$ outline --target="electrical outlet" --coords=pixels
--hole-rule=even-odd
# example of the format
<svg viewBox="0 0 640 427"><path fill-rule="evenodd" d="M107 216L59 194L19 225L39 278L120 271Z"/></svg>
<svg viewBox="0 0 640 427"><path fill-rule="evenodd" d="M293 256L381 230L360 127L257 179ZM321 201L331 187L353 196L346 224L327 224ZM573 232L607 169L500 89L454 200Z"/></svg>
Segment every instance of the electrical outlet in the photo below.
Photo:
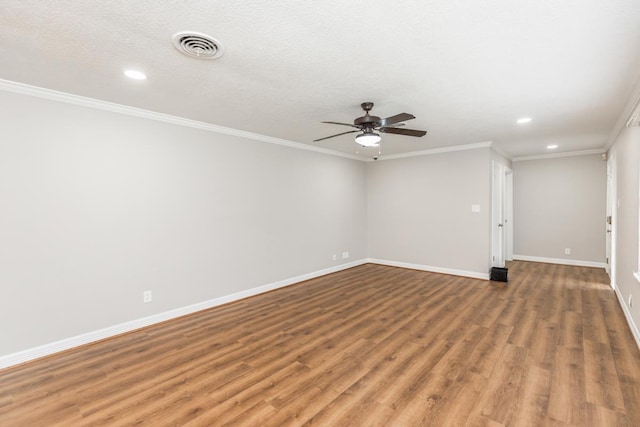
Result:
<svg viewBox="0 0 640 427"><path fill-rule="evenodd" d="M335 261L337 260L337 254L333 254L332 258L334 262Z"/></svg>
<svg viewBox="0 0 640 427"><path fill-rule="evenodd" d="M629 295L628 304L628 305L630 309L633 305L632 295L631 294Z"/></svg>
<svg viewBox="0 0 640 427"><path fill-rule="evenodd" d="M570 255L571 253L571 249L569 248L565 248L564 253L566 255Z"/></svg>
<svg viewBox="0 0 640 427"><path fill-rule="evenodd" d="M150 290L148 290L143 292L143 303L148 303L152 301L152 291Z"/></svg>
<svg viewBox="0 0 640 427"><path fill-rule="evenodd" d="M348 259L349 257L349 253L350 252L346 251L342 253L342 258L344 259Z"/></svg>

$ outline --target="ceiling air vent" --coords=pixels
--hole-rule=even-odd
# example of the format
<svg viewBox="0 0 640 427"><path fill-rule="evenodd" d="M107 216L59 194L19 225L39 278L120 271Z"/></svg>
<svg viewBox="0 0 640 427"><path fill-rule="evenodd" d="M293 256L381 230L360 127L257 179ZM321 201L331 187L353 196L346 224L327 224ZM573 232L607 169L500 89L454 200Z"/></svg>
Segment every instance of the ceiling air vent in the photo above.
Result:
<svg viewBox="0 0 640 427"><path fill-rule="evenodd" d="M172 40L175 47L182 53L188 56L200 59L215 59L220 57L223 55L224 49L221 43L212 37L202 33L194 32L180 32L173 35Z"/></svg>

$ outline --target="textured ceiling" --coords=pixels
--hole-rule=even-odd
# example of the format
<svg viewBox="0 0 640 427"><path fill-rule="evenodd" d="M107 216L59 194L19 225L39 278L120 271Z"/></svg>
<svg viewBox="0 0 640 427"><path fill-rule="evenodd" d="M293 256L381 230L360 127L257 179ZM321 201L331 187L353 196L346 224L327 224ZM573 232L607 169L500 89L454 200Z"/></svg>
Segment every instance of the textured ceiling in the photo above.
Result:
<svg viewBox="0 0 640 427"><path fill-rule="evenodd" d="M558 152L603 148L635 87L640 69L640 0L499 0L291 1L261 0L229 1L139 0L135 1L3 0L0 5L0 78L303 143L349 129L319 122L325 120L348 122L361 115L360 102L375 101L374 114L384 117L406 111L418 117L406 126L430 131L423 139L383 134L382 155L490 141L511 157L546 154L546 144L559 144ZM225 47L224 57L211 61L188 58L175 50L170 39L174 33L188 30L206 33L218 39ZM321 147L354 154L358 148L350 134L314 144ZM148 74L146 82L130 81L122 75L123 68L139 68ZM527 115L534 120L528 125L516 125L516 119ZM358 154L371 157L378 149L360 149Z"/></svg>

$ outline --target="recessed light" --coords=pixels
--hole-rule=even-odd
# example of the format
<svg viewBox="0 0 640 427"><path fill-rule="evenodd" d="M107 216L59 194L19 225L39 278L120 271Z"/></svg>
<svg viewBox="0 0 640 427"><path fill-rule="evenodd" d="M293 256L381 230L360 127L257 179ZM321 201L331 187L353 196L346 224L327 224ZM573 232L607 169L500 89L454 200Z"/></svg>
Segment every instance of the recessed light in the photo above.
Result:
<svg viewBox="0 0 640 427"><path fill-rule="evenodd" d="M519 124L523 124L531 122L533 120L529 117L525 117L517 120L518 125Z"/></svg>
<svg viewBox="0 0 640 427"><path fill-rule="evenodd" d="M132 79L139 80L144 80L147 78L146 74L140 71L136 70L129 69L124 71L125 76Z"/></svg>
<svg viewBox="0 0 640 427"><path fill-rule="evenodd" d="M554 144L550 145L549 145L545 148L550 149L554 149L558 148L558 145Z"/></svg>

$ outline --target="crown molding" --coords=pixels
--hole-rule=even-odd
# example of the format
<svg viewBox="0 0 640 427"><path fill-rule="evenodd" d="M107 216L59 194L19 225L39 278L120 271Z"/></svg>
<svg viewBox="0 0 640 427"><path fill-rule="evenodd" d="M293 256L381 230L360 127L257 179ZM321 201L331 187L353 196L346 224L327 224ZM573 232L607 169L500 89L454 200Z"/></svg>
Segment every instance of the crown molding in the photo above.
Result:
<svg viewBox="0 0 640 427"><path fill-rule="evenodd" d="M366 161L367 159L354 155L292 141L221 126L148 110L76 95L21 83L0 79L0 90L17 93L80 106L136 117L192 128L273 144L303 150L360 161Z"/></svg>
<svg viewBox="0 0 640 427"><path fill-rule="evenodd" d="M640 105L638 105L638 106L632 114L631 116L626 123L626 127L639 127L640 125Z"/></svg>
<svg viewBox="0 0 640 427"><path fill-rule="evenodd" d="M496 143L491 142L491 149L503 157L508 160L513 161L513 157L508 154L501 149L498 148L495 144Z"/></svg>
<svg viewBox="0 0 640 427"><path fill-rule="evenodd" d="M624 128L634 126L638 126L638 120L640 108L640 73L639 71L635 81L636 82L631 95L609 137L605 145L605 149L608 151Z"/></svg>
<svg viewBox="0 0 640 427"><path fill-rule="evenodd" d="M492 142L488 141L488 142L473 143L471 144L443 147L425 150L381 156L378 161L390 160L413 157L431 155L459 151L478 149L491 147ZM373 162L377 160L367 159L366 162Z"/></svg>
<svg viewBox="0 0 640 427"><path fill-rule="evenodd" d="M532 160L536 160L554 158L570 157L605 153L607 150L603 148L599 149L596 149L577 151L557 153L553 153L541 155L524 156L520 157L516 157L511 160L514 162Z"/></svg>

